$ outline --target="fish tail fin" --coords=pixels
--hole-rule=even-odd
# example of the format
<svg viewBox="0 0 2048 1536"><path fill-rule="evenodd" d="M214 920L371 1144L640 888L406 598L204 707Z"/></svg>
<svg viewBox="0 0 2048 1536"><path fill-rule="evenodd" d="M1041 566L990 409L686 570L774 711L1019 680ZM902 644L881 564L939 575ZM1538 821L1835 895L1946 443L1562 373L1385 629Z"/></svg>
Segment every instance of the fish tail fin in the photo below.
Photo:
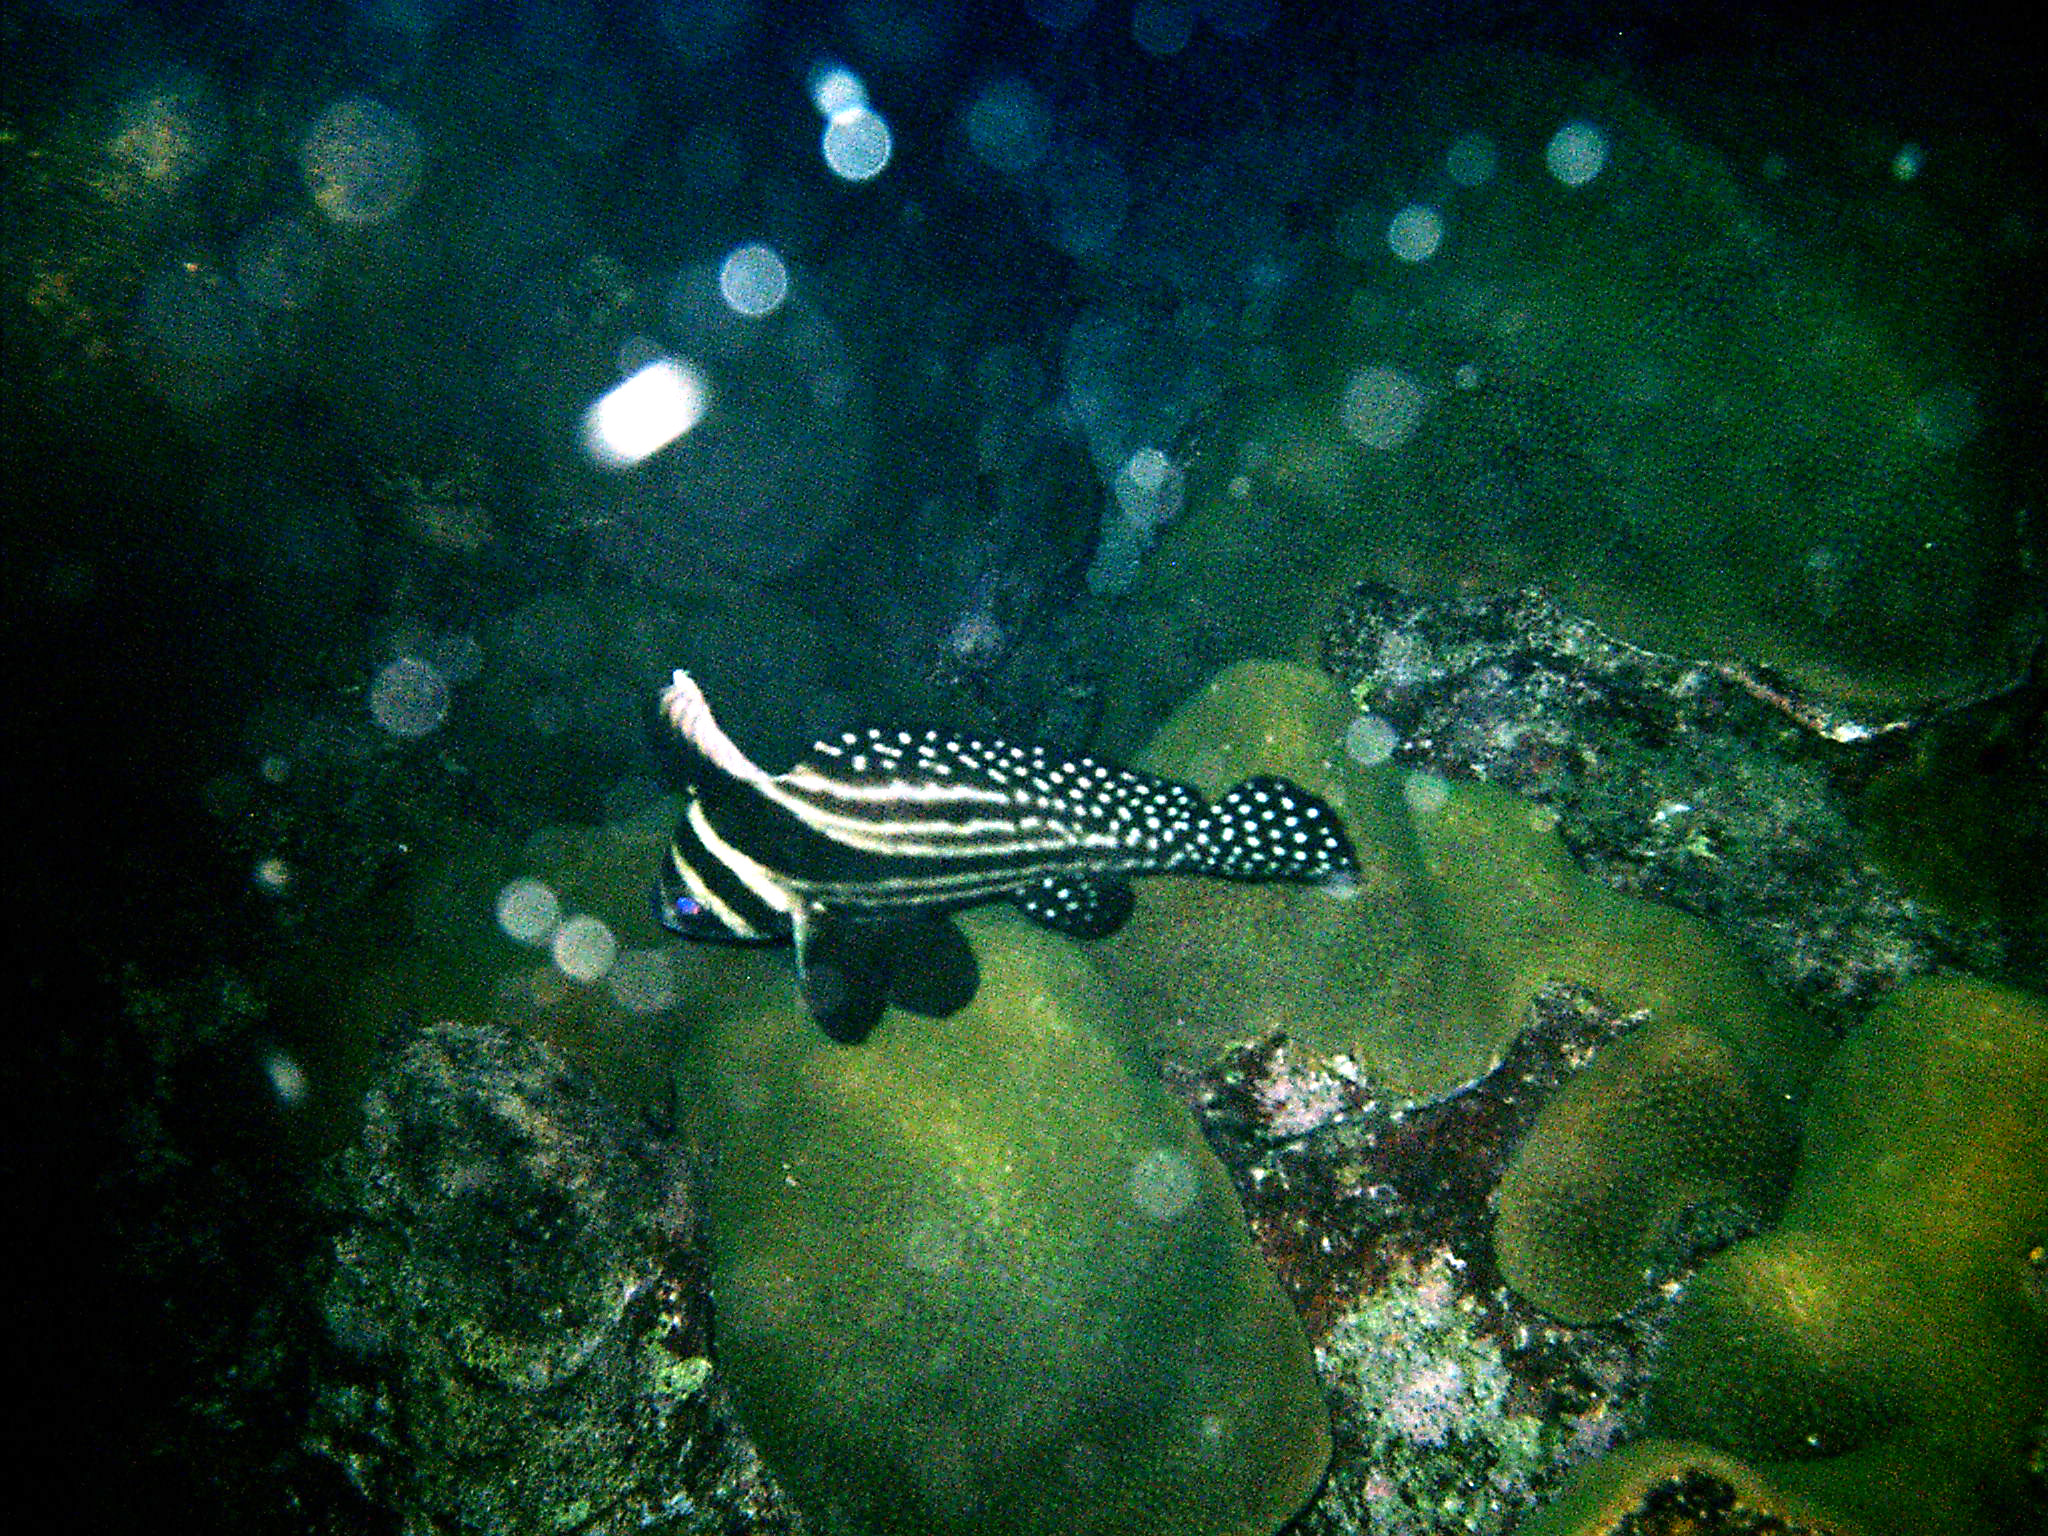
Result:
<svg viewBox="0 0 2048 1536"><path fill-rule="evenodd" d="M1321 799L1288 780L1274 776L1257 776L1238 783L1209 808L1196 827L1192 846L1201 851L1193 866L1201 873L1236 879L1320 881L1337 879L1356 872L1357 861L1337 814Z"/></svg>
<svg viewBox="0 0 2048 1536"><path fill-rule="evenodd" d="M700 685L683 669L675 669L670 685L661 695L661 710L668 723L688 744L715 767L741 781L759 787L767 784L772 777L752 762L718 724Z"/></svg>

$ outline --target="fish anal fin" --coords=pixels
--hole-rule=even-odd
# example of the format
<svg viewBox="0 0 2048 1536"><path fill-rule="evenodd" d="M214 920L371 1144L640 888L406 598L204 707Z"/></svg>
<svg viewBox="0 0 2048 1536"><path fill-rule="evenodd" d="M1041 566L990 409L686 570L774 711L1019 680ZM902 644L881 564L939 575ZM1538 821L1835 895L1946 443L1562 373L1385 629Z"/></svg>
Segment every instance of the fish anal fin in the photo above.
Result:
<svg viewBox="0 0 2048 1536"><path fill-rule="evenodd" d="M926 1017L943 1018L953 1014L973 1000L979 985L979 963L967 940L950 916L934 915L908 919L894 925L896 956L889 996L899 1006Z"/></svg>
<svg viewBox="0 0 2048 1536"><path fill-rule="evenodd" d="M1009 898L1025 915L1047 927L1080 939L1098 939L1115 932L1130 915L1134 900L1132 888L1126 880L1103 876L1055 875L1018 890Z"/></svg>
<svg viewBox="0 0 2048 1536"><path fill-rule="evenodd" d="M800 988L810 1015L830 1038L843 1044L858 1044L874 1029L889 999L898 950L893 926L847 919L839 915L807 909L796 917L794 929Z"/></svg>

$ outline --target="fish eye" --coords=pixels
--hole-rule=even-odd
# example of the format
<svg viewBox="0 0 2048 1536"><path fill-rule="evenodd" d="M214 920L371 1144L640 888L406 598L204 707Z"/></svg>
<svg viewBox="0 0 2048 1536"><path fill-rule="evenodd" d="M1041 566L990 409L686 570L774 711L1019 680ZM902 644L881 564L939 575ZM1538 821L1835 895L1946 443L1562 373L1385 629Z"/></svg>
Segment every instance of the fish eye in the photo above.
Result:
<svg viewBox="0 0 2048 1536"><path fill-rule="evenodd" d="M650 899L655 921L664 928L680 934L692 934L700 929L705 917L705 908L686 892L670 893L657 884L650 892Z"/></svg>

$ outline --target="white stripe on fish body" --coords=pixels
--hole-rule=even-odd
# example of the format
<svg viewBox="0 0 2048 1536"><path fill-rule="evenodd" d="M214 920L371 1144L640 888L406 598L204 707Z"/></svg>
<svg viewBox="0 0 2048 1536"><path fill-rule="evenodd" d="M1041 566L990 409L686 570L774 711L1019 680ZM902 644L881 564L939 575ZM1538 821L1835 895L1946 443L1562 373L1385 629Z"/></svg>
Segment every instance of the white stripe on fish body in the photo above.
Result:
<svg viewBox="0 0 2048 1536"><path fill-rule="evenodd" d="M683 882L688 893L698 906L714 915L732 934L744 938L762 938L768 936L759 932L753 923L718 895L705 880L694 863L681 855L679 849L671 843L668 864Z"/></svg>
<svg viewBox="0 0 2048 1536"><path fill-rule="evenodd" d="M788 883L718 834L712 826L701 802L693 798L686 813L688 823L708 852L722 864L763 904L786 915L792 911L793 903ZM695 896L738 933L750 933L750 926L743 921L727 917L730 909L707 890L700 896L697 888L703 883L685 863L683 873Z"/></svg>
<svg viewBox="0 0 2048 1536"><path fill-rule="evenodd" d="M1019 835L1014 823L981 823L958 829L947 826L907 827L895 825L877 827L870 824L820 826L807 820L806 824L841 847L877 856L935 860L1000 859L1047 855L1070 860L1077 854L1109 855L1140 851L1111 833L1072 833L1057 829L1038 836Z"/></svg>
<svg viewBox="0 0 2048 1536"><path fill-rule="evenodd" d="M661 699L661 709L670 726L718 768L747 783L763 788L771 781L770 776L751 761L718 724L699 685L686 670L676 669Z"/></svg>
<svg viewBox="0 0 2048 1536"><path fill-rule="evenodd" d="M1063 876L1080 881L1166 871L1160 859L1148 856L1113 860L1078 861L1069 855L990 869L957 869L941 873L929 869L901 875L841 880L810 880L787 876L779 877L798 898L838 905L914 906L920 902L964 903L1012 894L1054 877Z"/></svg>
<svg viewBox="0 0 2048 1536"><path fill-rule="evenodd" d="M1034 782L1030 789L993 790L980 786L898 778L850 783L801 764L773 782L798 793L774 795L775 800L819 834L860 851L907 856L989 851L995 845L1017 851L1049 851L1062 846L1099 852L1164 850L1187 835L1207 806L1185 787L1160 784L1083 760L1084 769L1065 764L1063 769L1086 780L1075 786ZM911 816L909 810L970 804L1003 807L1003 816Z"/></svg>
<svg viewBox="0 0 2048 1536"><path fill-rule="evenodd" d="M1006 806L1016 803L1013 794L968 783L892 780L883 781L851 782L823 774L808 764L799 764L772 781L787 789L851 802L890 803L900 799L937 804L959 802Z"/></svg>

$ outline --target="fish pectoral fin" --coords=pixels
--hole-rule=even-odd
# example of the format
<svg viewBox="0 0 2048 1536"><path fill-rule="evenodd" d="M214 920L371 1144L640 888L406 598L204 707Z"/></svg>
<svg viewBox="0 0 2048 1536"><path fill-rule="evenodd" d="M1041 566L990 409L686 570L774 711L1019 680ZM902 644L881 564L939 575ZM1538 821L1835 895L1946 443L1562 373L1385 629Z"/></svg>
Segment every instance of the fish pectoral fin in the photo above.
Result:
<svg viewBox="0 0 2048 1536"><path fill-rule="evenodd" d="M800 989L811 1016L831 1039L848 1045L864 1041L879 1020L889 998L898 949L890 925L876 924L812 909L795 914L793 923Z"/></svg>
<svg viewBox="0 0 2048 1536"><path fill-rule="evenodd" d="M966 938L949 916L934 915L906 920L894 925L896 954L889 995L898 1006L926 1017L939 1018L950 1016L973 1000L979 985L978 961Z"/></svg>
<svg viewBox="0 0 2048 1536"><path fill-rule="evenodd" d="M1052 929L1078 938L1093 939L1105 937L1119 929L1131 912L1135 898L1129 882L1112 877L1053 876L1017 891L1009 898L1026 916Z"/></svg>
<svg viewBox="0 0 2048 1536"><path fill-rule="evenodd" d="M889 1002L926 1017L946 1017L968 1004L978 990L979 964L965 937L949 917L938 915L894 916L882 919L811 910L802 913L795 924L800 985L808 1010L827 1035L840 1043L859 1044L874 1028Z"/></svg>

